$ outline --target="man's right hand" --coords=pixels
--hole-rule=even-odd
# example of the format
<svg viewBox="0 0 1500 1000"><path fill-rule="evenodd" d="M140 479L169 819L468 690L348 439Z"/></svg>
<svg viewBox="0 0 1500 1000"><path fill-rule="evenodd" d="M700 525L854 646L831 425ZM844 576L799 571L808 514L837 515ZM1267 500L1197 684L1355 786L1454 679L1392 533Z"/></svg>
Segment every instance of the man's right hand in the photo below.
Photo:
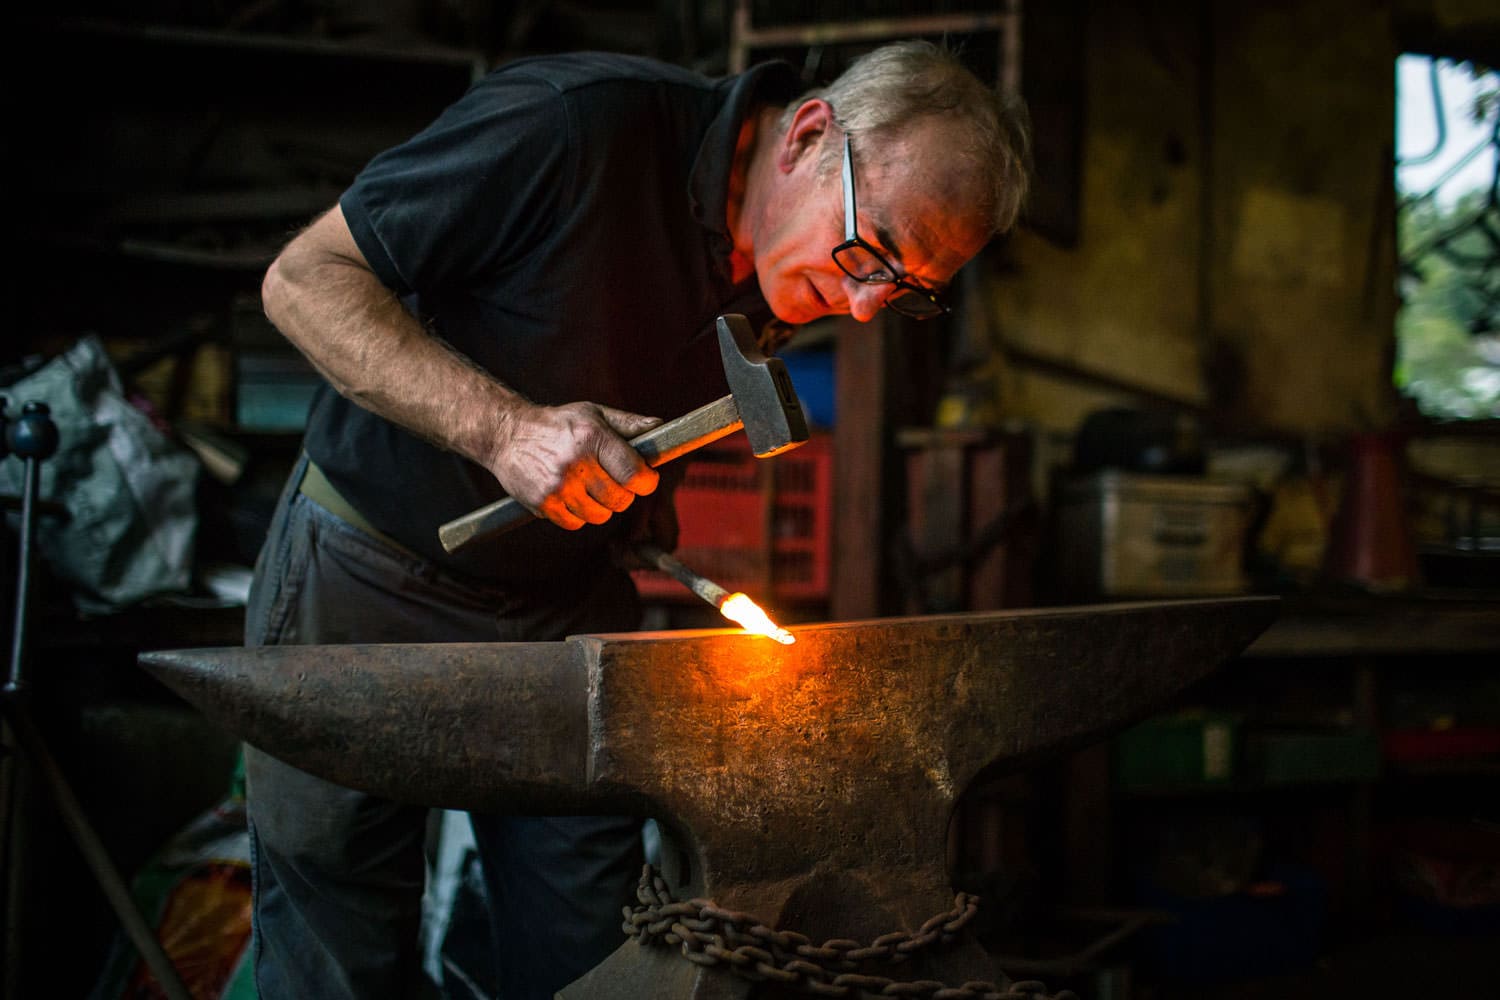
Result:
<svg viewBox="0 0 1500 1000"><path fill-rule="evenodd" d="M587 402L551 407L522 402L506 414L489 468L509 494L533 513L571 531L587 524L600 524L629 507L636 497L652 493L658 484L658 475L626 441L658 425L661 420Z"/></svg>
<svg viewBox="0 0 1500 1000"><path fill-rule="evenodd" d="M289 243L268 270L262 285L266 316L304 353L337 391L365 408L440 446L486 466L512 496L534 513L570 530L604 521L656 487L657 475L625 440L657 426L660 420L583 402L554 407L536 406L431 335L390 290L382 285L359 250L338 205L333 207Z"/></svg>

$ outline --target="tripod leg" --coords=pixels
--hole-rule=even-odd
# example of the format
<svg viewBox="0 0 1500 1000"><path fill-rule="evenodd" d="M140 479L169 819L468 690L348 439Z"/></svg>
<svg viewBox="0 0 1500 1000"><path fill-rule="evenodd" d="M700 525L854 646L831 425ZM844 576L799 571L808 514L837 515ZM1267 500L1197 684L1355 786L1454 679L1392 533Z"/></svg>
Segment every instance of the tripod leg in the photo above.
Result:
<svg viewBox="0 0 1500 1000"><path fill-rule="evenodd" d="M168 956L141 913L72 790L25 708L23 669L26 663L26 634L36 518L36 498L40 491L40 463L56 451L59 434L46 403L26 403L19 418L3 430L6 449L24 461L24 468L14 628L8 672L0 699L17 744L37 769L63 821L130 940L170 1000L193 1000ZM6 818L16 827L13 813Z"/></svg>
<svg viewBox="0 0 1500 1000"><path fill-rule="evenodd" d="M39 771L44 783L53 797L60 815L125 931L170 1000L193 1000L151 927L145 921L97 834L88 821L65 776L56 763L23 707L10 702L8 720L20 746Z"/></svg>
<svg viewBox="0 0 1500 1000"><path fill-rule="evenodd" d="M15 806L27 792L18 760L20 750L11 727L0 714L0 880L4 893L4 910L0 917L4 922L4 935L0 953L0 996L7 1000L14 1000L20 996L21 938L23 890L20 860L25 852L24 831L16 819L18 812Z"/></svg>

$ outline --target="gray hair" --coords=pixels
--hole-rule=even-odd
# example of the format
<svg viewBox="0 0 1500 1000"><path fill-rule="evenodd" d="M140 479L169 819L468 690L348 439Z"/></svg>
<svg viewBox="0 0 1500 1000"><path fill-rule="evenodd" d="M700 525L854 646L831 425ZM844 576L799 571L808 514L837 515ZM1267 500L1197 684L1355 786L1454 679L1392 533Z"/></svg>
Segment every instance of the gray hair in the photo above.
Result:
<svg viewBox="0 0 1500 1000"><path fill-rule="evenodd" d="M784 110L779 123L784 133L797 109L808 100L823 99L832 107L835 123L849 135L891 136L923 117L943 117L955 124L954 146L944 146L942 156L961 159L989 189L993 232L1004 233L1016 222L1029 187L1030 146L1029 123L1024 105L1017 97L1003 95L981 82L953 52L923 40L891 43L860 56L831 84L806 92ZM828 164L837 164L837 145L825 149Z"/></svg>

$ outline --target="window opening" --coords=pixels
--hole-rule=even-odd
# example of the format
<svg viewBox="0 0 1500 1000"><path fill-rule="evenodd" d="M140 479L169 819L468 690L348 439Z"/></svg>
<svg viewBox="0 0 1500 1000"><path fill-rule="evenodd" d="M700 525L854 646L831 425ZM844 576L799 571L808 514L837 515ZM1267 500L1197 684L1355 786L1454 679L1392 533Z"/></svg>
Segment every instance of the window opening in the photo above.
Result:
<svg viewBox="0 0 1500 1000"><path fill-rule="evenodd" d="M1437 418L1500 418L1500 172L1500 74L1479 64L1406 53L1397 59L1396 181L1399 308L1396 321L1397 355L1394 380L1426 416Z"/></svg>

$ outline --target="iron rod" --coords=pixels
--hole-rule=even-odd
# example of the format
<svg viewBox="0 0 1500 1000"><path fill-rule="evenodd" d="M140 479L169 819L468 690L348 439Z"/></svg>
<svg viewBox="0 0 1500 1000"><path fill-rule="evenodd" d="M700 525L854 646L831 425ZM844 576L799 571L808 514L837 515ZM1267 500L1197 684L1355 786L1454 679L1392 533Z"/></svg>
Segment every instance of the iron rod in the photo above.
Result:
<svg viewBox="0 0 1500 1000"><path fill-rule="evenodd" d="M675 578L695 594L718 610L731 595L727 589L704 576L693 571L678 560L655 545L648 543L640 543L635 547L639 556L652 565Z"/></svg>

